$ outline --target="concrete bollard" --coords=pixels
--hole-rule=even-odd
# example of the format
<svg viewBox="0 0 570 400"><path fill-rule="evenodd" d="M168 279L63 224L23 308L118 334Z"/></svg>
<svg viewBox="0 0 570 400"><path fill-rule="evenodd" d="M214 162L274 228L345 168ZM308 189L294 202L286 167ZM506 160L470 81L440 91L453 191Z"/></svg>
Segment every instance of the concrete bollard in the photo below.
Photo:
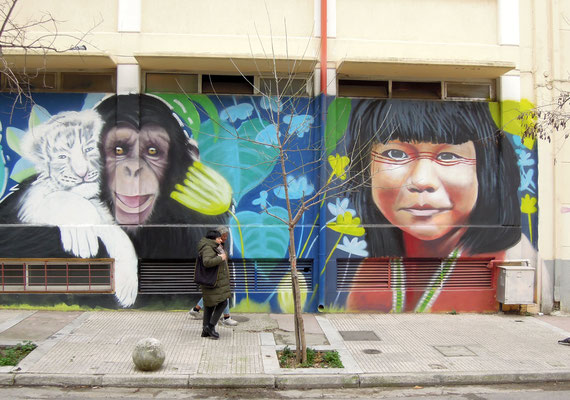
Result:
<svg viewBox="0 0 570 400"><path fill-rule="evenodd" d="M132 356L133 361L137 368L143 371L154 371L159 369L163 365L165 358L165 354L161 342L154 338L146 338L139 341L136 345L133 351Z"/></svg>

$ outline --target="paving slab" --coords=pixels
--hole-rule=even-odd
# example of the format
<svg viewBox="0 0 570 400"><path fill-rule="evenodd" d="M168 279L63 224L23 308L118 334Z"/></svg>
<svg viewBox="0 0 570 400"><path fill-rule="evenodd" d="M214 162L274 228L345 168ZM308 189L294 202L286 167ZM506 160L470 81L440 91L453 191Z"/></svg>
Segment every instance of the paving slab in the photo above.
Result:
<svg viewBox="0 0 570 400"><path fill-rule="evenodd" d="M237 314L232 316L241 323L235 328L219 326L220 340L200 337L202 321L193 319L186 312L148 312L125 310L121 311L102 311L50 316L48 312L21 314L0 312L7 331L28 333L35 324L50 321L52 333L25 359L15 368L0 369L0 385L56 385L60 386L91 385L139 387L243 387L312 388L511 383L553 381L570 381L570 346L558 345L565 321L556 325L537 318L523 316L467 314L456 315L430 314L327 314L305 315L308 330L325 338L326 344L311 346L317 350L338 350L345 369L280 369L275 351L284 347L276 338L276 333L288 332L293 323L291 315L255 314ZM146 372L137 370L132 361L132 351L139 339L153 337L161 341L166 354L165 364L158 371Z"/></svg>
<svg viewBox="0 0 570 400"><path fill-rule="evenodd" d="M561 334L566 334L566 337L570 337L570 315L562 316L554 316L546 315L544 316L536 316L535 318L540 321L547 323L562 330Z"/></svg>
<svg viewBox="0 0 570 400"><path fill-rule="evenodd" d="M271 318L276 321L278 325L278 329L274 330L275 342L279 345L295 346L296 342L294 330L294 315L290 314L270 314ZM309 314L305 314L303 317L306 344L311 347L330 344L318 321L317 320L315 315Z"/></svg>
<svg viewBox="0 0 570 400"><path fill-rule="evenodd" d="M4 332L15 325L24 320L36 312L37 311L15 310L0 310L0 333Z"/></svg>
<svg viewBox="0 0 570 400"><path fill-rule="evenodd" d="M23 341L28 340L34 342L40 342L45 340L66 326L83 313L81 312L36 311L32 313L11 327L0 332L0 342L5 341Z"/></svg>
<svg viewBox="0 0 570 400"><path fill-rule="evenodd" d="M278 323L278 328L284 331L294 332L294 314L270 314L270 317ZM315 315L311 314L304 314L303 317L304 328L306 334L323 334L321 327L317 321Z"/></svg>
<svg viewBox="0 0 570 400"><path fill-rule="evenodd" d="M382 341L345 341L346 348L350 351L360 368L366 373L433 372L439 370L454 372L474 372L485 371L489 373L512 372L553 372L564 369L570 369L570 351L561 351L561 346L557 342L558 334L547 327L534 323L530 317L470 314L460 315L415 314L330 314L326 317L338 331L365 330L372 330Z"/></svg>

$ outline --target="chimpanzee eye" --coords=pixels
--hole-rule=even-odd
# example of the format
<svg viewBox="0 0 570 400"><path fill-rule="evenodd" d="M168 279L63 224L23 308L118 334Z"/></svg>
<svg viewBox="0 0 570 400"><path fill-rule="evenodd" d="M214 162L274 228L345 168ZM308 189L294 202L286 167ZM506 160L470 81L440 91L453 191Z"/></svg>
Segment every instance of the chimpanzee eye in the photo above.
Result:
<svg viewBox="0 0 570 400"><path fill-rule="evenodd" d="M123 155L125 153L125 149L121 146L116 146L115 149L115 154L118 155Z"/></svg>
<svg viewBox="0 0 570 400"><path fill-rule="evenodd" d="M158 154L158 149L155 147L150 147L147 149L147 153L152 156L154 156Z"/></svg>

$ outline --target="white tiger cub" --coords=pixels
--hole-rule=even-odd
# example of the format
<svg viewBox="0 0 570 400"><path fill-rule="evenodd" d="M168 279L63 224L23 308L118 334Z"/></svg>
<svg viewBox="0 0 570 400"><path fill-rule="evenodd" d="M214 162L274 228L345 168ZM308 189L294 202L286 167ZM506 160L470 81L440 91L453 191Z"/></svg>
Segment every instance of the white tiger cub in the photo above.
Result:
<svg viewBox="0 0 570 400"><path fill-rule="evenodd" d="M97 255L99 245L98 238L103 242L110 256L115 259L115 294L120 304L125 307L132 305L136 299L138 287L137 264L137 256L131 241L122 229L116 225L108 209L99 198L100 188L101 157L97 146L103 123L98 113L92 110L78 112L62 112L52 117L46 122L29 130L21 141L22 155L34 163L39 176L23 194L18 214L20 221L33 224L45 224L59 227L63 249L83 259Z"/></svg>

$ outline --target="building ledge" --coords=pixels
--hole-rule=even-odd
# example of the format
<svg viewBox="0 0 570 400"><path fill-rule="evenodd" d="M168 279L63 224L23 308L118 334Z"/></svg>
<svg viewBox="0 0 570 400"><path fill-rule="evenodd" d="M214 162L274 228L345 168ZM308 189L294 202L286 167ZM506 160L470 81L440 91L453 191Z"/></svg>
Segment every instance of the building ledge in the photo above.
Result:
<svg viewBox="0 0 570 400"><path fill-rule="evenodd" d="M148 71L173 71L203 73L240 74L266 74L274 72L274 66L278 73L287 74L303 74L312 73L317 63L317 59L281 59L242 57L231 57L227 56L213 57L208 57L183 54L165 54L155 53L153 54L135 54L135 57L141 68Z"/></svg>
<svg viewBox="0 0 570 400"><path fill-rule="evenodd" d="M20 70L40 69L48 71L63 70L71 69L82 71L116 69L116 62L110 55L99 52L94 52L70 50L71 51L60 53L49 53L45 54L16 51L4 51L2 56L7 62L11 69Z"/></svg>
<svg viewBox="0 0 570 400"><path fill-rule="evenodd" d="M436 60L432 61L407 59L394 59L387 58L380 60L343 59L338 65L337 74L348 77L365 77L413 79L495 79L516 68L515 63L507 62L469 62Z"/></svg>

